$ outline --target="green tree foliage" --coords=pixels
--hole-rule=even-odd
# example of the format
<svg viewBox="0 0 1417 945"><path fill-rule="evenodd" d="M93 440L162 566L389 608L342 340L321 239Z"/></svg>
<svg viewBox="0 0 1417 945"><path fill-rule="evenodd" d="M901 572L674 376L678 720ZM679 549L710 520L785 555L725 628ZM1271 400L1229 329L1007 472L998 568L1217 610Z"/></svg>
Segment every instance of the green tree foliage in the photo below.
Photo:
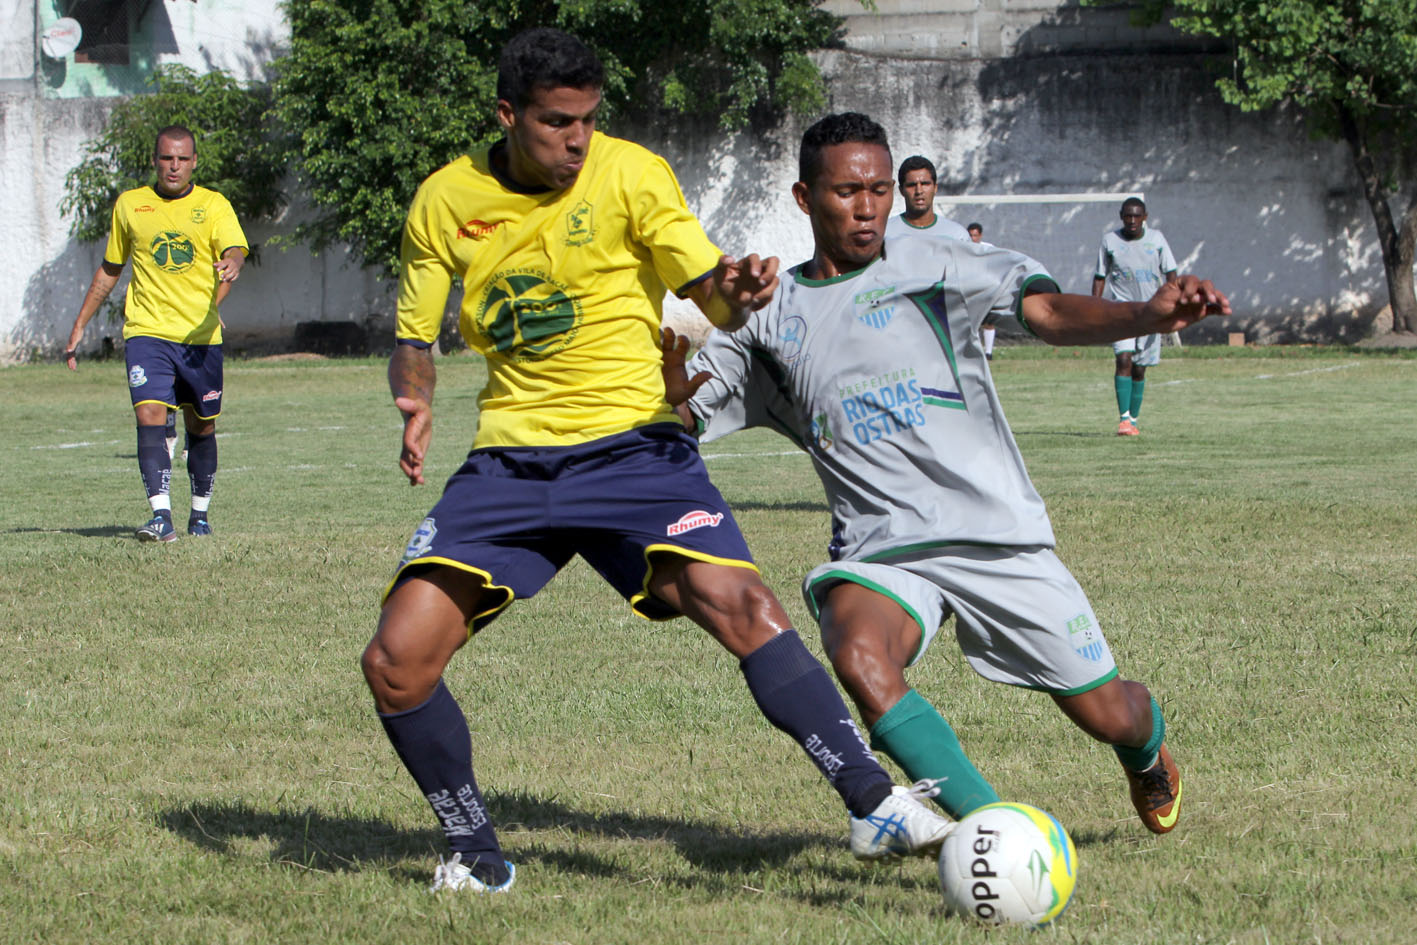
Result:
<svg viewBox="0 0 1417 945"><path fill-rule="evenodd" d="M278 63L274 112L289 134L293 166L317 213L295 235L318 249L347 242L365 264L395 272L403 217L419 182L438 166L499 136L494 113L497 58L505 41L524 28L552 24L577 34L597 51L607 70L604 117L661 109L679 113L716 115L723 130L742 128L759 110L786 108L808 113L826 102L822 80L807 51L840 44L841 20L819 9L819 0L313 0L293 0L284 7L292 28L291 52Z"/></svg>
<svg viewBox="0 0 1417 945"><path fill-rule="evenodd" d="M1411 0L1173 0L1171 24L1184 32L1227 39L1233 47L1233 69L1216 83L1224 101L1251 112L1289 102L1305 111L1314 133L1347 143L1376 225L1396 331L1417 332L1417 299L1414 295L1413 265L1417 234L1417 79L1417 4ZM1136 9L1140 18L1154 22L1166 13L1161 0L1144 0ZM1083 0L1101 6L1108 0Z"/></svg>
<svg viewBox="0 0 1417 945"><path fill-rule="evenodd" d="M285 165L282 149L265 131L270 91L260 84L245 87L221 71L199 75L184 66L168 65L158 68L148 80L153 92L123 100L114 109L103 133L85 145L85 158L66 175L61 211L72 218L71 233L82 241L100 240L108 234L112 206L120 192L155 181L152 155L157 132L167 125L182 124L193 130L198 145L193 182L223 193L244 223L274 216L286 202L280 188Z"/></svg>

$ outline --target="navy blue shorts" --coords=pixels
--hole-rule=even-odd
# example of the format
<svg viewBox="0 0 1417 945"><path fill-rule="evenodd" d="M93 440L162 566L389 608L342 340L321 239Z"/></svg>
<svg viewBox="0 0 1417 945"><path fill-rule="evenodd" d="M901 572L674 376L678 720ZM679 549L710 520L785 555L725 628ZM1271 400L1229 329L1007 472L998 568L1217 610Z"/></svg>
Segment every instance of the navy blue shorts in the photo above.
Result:
<svg viewBox="0 0 1417 945"><path fill-rule="evenodd" d="M134 407L146 403L159 403L173 409L190 405L199 419L212 419L220 414L223 389L223 357L221 345L186 344L145 336L135 336L125 341L125 355L131 399Z"/></svg>
<svg viewBox="0 0 1417 945"><path fill-rule="evenodd" d="M652 555L664 553L757 571L745 541L722 496L708 478L695 441L674 424L656 424L574 446L541 448L491 448L474 450L448 482L442 497L412 536L385 598L403 581L429 566L446 565L466 572L491 592L469 626L475 632L488 624L515 599L533 596L578 553L628 601L635 612L649 619L670 619L679 613L648 592Z"/></svg>

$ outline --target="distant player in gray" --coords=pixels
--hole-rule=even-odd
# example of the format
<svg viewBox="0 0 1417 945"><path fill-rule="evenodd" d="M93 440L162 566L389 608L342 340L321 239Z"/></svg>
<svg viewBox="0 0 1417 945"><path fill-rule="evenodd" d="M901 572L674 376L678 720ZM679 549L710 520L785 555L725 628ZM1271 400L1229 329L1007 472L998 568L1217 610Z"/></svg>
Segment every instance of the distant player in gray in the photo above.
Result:
<svg viewBox="0 0 1417 945"><path fill-rule="evenodd" d="M961 240L971 239L968 232L955 221L937 214L934 207L937 190L937 174L934 164L923 156L915 155L902 162L897 175L899 189L904 201L903 213L890 217L885 233L890 236L911 232L938 237Z"/></svg>
<svg viewBox="0 0 1417 945"><path fill-rule="evenodd" d="M1100 246L1092 286L1092 297L1123 301L1147 301L1161 285L1176 282L1178 267L1167 241L1159 230L1146 228L1147 209L1141 198L1131 197L1124 201L1120 213L1122 227L1106 233ZM1113 343L1115 358L1114 387L1120 415L1117 433L1120 437L1139 435L1137 422L1144 392L1146 368L1160 362L1161 333L1149 333L1137 337L1120 339Z"/></svg>
<svg viewBox="0 0 1417 945"><path fill-rule="evenodd" d="M1173 828L1180 810L1181 779L1164 742L1165 727L1159 707L1143 684L1122 680L1085 594L1053 553L1054 533L1004 418L977 335L982 322L1008 314L1050 344L1083 344L1189 324L1229 304L1210 284L1190 276L1144 303L1123 304L1060 293L1057 284L1033 259L986 244L906 236L883 238L890 202L890 155L884 130L863 114L826 116L804 134L793 196L812 222L815 256L790 270L774 300L737 333L714 332L686 370L686 343L667 332L663 347L667 393L687 424L709 440L749 425L768 425L786 434L808 453L827 492L832 514L831 560L807 574L803 594L821 629L824 648L869 730L872 748L886 753L914 779L938 783L937 802L956 818L999 798L966 757L949 723L905 681L904 670L922 657L944 619L953 611L958 642L975 671L993 681L1044 690L1081 729L1114 747L1131 783L1131 797L1146 827L1161 834Z"/></svg>

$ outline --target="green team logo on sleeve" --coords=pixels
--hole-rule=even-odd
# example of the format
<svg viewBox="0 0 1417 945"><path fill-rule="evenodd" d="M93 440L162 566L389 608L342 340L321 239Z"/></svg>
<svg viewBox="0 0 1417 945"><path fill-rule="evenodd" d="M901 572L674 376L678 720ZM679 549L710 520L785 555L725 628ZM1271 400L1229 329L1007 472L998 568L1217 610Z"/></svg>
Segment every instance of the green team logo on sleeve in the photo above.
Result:
<svg viewBox="0 0 1417 945"><path fill-rule="evenodd" d="M196 255L193 242L181 232L166 231L157 235L150 244L153 257L157 265L166 272L180 273L191 267Z"/></svg>
<svg viewBox="0 0 1417 945"><path fill-rule="evenodd" d="M566 348L575 338L582 320L580 301L571 295L568 288L555 282L543 273L532 270L510 270L496 274L488 283L475 315L475 322L491 349L518 361L542 360Z"/></svg>

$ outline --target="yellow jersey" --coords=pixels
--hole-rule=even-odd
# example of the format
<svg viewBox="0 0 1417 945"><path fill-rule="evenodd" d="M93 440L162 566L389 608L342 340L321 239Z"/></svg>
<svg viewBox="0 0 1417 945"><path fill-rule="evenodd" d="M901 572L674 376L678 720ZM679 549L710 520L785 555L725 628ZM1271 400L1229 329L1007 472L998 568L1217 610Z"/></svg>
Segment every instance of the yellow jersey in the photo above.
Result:
<svg viewBox="0 0 1417 945"><path fill-rule="evenodd" d="M688 208L668 162L641 146L595 132L577 181L566 190L525 193L490 168L491 148L455 160L426 178L413 200L403 234L397 338L431 345L438 335L453 277L462 279L464 293L459 325L469 345L487 359L490 379L478 398L480 417L473 447L574 445L656 422L679 422L666 401L660 367L659 332L666 289L681 295L712 270L721 254Z"/></svg>
<svg viewBox="0 0 1417 945"><path fill-rule="evenodd" d="M247 241L228 199L214 191L194 185L181 197L167 198L148 185L121 193L114 205L104 261L120 267L131 257L134 268L126 299L124 337L147 336L188 344L221 344L221 327L215 297L219 281L213 265L232 246L249 253Z"/></svg>

